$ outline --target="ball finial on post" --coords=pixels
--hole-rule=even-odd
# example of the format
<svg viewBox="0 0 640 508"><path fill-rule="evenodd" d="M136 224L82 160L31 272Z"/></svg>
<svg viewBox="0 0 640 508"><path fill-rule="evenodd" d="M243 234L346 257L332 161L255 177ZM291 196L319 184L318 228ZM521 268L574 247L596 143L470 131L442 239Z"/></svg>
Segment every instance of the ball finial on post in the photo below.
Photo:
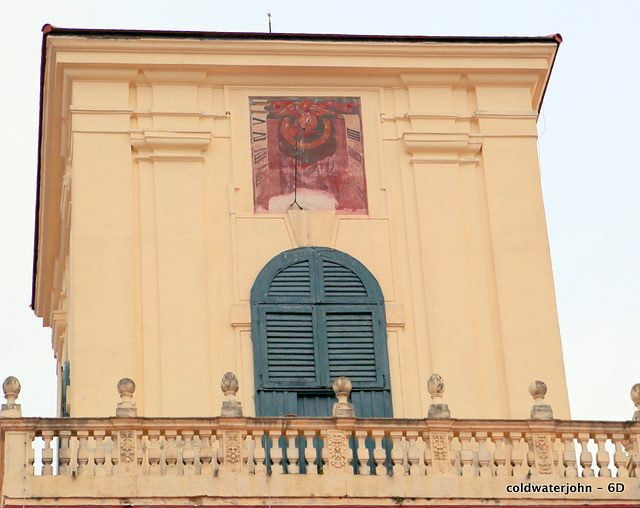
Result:
<svg viewBox="0 0 640 508"><path fill-rule="evenodd" d="M531 419L538 420L549 420L553 419L553 414L551 406L543 402L547 392L547 386L543 381L537 380L533 380L529 386L529 392L535 402L531 409Z"/></svg>
<svg viewBox="0 0 640 508"><path fill-rule="evenodd" d="M2 386L5 398L7 402L1 406L1 410L0 415L3 417L22 417L21 409L21 405L16 403L16 401L21 390L21 385L18 379L14 376L10 376L5 379Z"/></svg>
<svg viewBox="0 0 640 508"><path fill-rule="evenodd" d="M137 409L135 401L132 399L136 388L135 382L129 378L122 378L117 384L117 390L120 396L120 402L117 403L116 414L117 417L137 417Z"/></svg>
<svg viewBox="0 0 640 508"><path fill-rule="evenodd" d="M435 373L430 376L430 377L427 383L427 387L432 399L432 402L429 407L428 414L428 418L441 419L445 419L452 418L447 404L441 402L443 397L445 386L443 378L439 374Z"/></svg>
<svg viewBox="0 0 640 508"><path fill-rule="evenodd" d="M640 383L636 383L632 388L630 393L631 397L636 409L632 418L632 421L640 421Z"/></svg>
<svg viewBox="0 0 640 508"><path fill-rule="evenodd" d="M352 403L347 402L352 389L352 384L349 378L344 376L341 376L336 379L333 384L333 389L338 400L338 402L334 404L332 413L333 417L355 417L355 411Z"/></svg>
<svg viewBox="0 0 640 508"><path fill-rule="evenodd" d="M221 390L227 399L223 401L221 411L221 416L232 417L243 417L242 403L236 400L236 395L239 389L239 385L237 377L231 372L226 372L222 378L221 383Z"/></svg>

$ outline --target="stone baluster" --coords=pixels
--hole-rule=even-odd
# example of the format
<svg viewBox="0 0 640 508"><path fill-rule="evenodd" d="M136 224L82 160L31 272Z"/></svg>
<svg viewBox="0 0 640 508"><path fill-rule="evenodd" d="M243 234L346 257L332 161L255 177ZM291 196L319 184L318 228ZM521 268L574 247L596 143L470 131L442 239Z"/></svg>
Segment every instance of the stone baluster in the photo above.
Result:
<svg viewBox="0 0 640 508"><path fill-rule="evenodd" d="M632 387L630 395L633 402L637 410L633 413L632 421L640 421L640 383L637 383Z"/></svg>
<svg viewBox="0 0 640 508"><path fill-rule="evenodd" d="M588 433L578 433L578 441L582 448L580 456L580 463L583 468L583 477L594 477L595 475L594 471L591 466L593 461L592 454L588 450L587 445L590 437Z"/></svg>
<svg viewBox="0 0 640 508"><path fill-rule="evenodd" d="M531 409L531 419L536 420L549 420L553 419L553 414L551 406L544 403L544 399L547 392L547 386L543 381L535 380L529 386L529 392L534 399L534 404Z"/></svg>
<svg viewBox="0 0 640 508"><path fill-rule="evenodd" d="M530 472L525 460L527 452L522 447L522 433L516 432L510 432L511 446L511 455L512 475L515 477L525 477Z"/></svg>
<svg viewBox="0 0 640 508"><path fill-rule="evenodd" d="M487 448L488 432L477 432L475 438L479 445L478 458L479 476L492 476L491 465L491 455Z"/></svg>
<svg viewBox="0 0 640 508"><path fill-rule="evenodd" d="M71 474L70 462L71 458L71 452L70 445L71 431L61 431L59 438L60 442L58 455L59 467L59 475L66 476Z"/></svg>
<svg viewBox="0 0 640 508"><path fill-rule="evenodd" d="M473 459L474 453L471 447L472 432L460 432L459 437L461 443L460 460L462 476L476 476L476 472L473 466Z"/></svg>
<svg viewBox="0 0 640 508"><path fill-rule="evenodd" d="M200 464L201 462L200 473L203 476L213 476L213 467L212 460L213 456L211 442L212 431L208 429L198 430L198 434L200 441Z"/></svg>
<svg viewBox="0 0 640 508"><path fill-rule="evenodd" d="M539 473L537 466L536 468L535 447L534 438L532 434L528 433L524 436L527 448L525 462L528 466L528 474L532 476L537 476Z"/></svg>
<svg viewBox="0 0 640 508"><path fill-rule="evenodd" d="M407 452L407 456L409 467L409 475L424 475L424 466L420 462L421 456L423 455L418 447L417 443L418 435L419 435L417 431L407 431L406 436L409 442L409 447Z"/></svg>
<svg viewBox="0 0 640 508"><path fill-rule="evenodd" d="M425 474L430 476L436 474L434 470L434 458L431 445L430 438L430 432L425 430L422 434L423 444L424 442L424 451L423 460L425 467Z"/></svg>
<svg viewBox="0 0 640 508"><path fill-rule="evenodd" d="M561 437L564 444L564 448L562 461L564 468L564 476L573 478L578 476L577 467L576 468L577 461L574 442L574 434L570 433L563 433Z"/></svg>
<svg viewBox="0 0 640 508"><path fill-rule="evenodd" d="M223 435L223 431L218 429L212 433L212 444L211 442L212 450L212 460L213 472L214 476L224 474L222 470L221 465L224 461L223 454L223 448L222 443Z"/></svg>
<svg viewBox="0 0 640 508"><path fill-rule="evenodd" d="M149 430L147 436L149 441L148 450L148 457L149 465L148 474L151 476L157 476L161 475L161 451L159 446L160 430Z"/></svg>
<svg viewBox="0 0 640 508"><path fill-rule="evenodd" d="M607 434L596 434L595 439L598 449L596 456L596 462L598 466L599 470L598 476L603 477L611 477L612 475L610 468L609 470L610 457L609 453L606 449L605 446L607 439Z"/></svg>
<svg viewBox="0 0 640 508"><path fill-rule="evenodd" d="M404 464L405 460L405 443L403 439L403 431L391 431L390 436L393 446L391 452L391 458L393 466L392 468L393 476L401 476L407 474Z"/></svg>
<svg viewBox="0 0 640 508"><path fill-rule="evenodd" d="M445 386L443 378L434 372L428 380L427 387L432 399L432 402L429 407L428 414L428 418L441 419L447 419L452 418L447 404L443 403L442 402Z"/></svg>
<svg viewBox="0 0 640 508"><path fill-rule="evenodd" d="M449 461L448 471L455 472L452 474L456 475L461 471L457 471L456 462L459 456L454 449L452 445L454 441L447 436L448 445L449 445L448 449Z"/></svg>
<svg viewBox="0 0 640 508"><path fill-rule="evenodd" d="M333 417L355 417L355 413L353 404L347 402L352 389L352 384L349 378L343 376L336 379L333 384L333 389L338 400L338 402L334 404L332 413Z"/></svg>
<svg viewBox="0 0 640 508"><path fill-rule="evenodd" d="M226 399L223 401L221 411L221 416L228 417L243 417L242 403L236 400L236 395L239 389L239 385L237 377L231 372L226 372L222 378L221 383L221 389Z"/></svg>
<svg viewBox="0 0 640 508"><path fill-rule="evenodd" d="M306 475L318 475L318 467L316 459L317 454L314 441L316 437L316 431L307 429L303 433L306 445L304 454L306 463Z"/></svg>
<svg viewBox="0 0 640 508"><path fill-rule="evenodd" d="M253 454L255 466L254 469L254 475L265 475L267 470L266 461L266 451L264 447L265 435L263 429L257 429L252 432L254 446L254 450Z"/></svg>
<svg viewBox="0 0 640 508"><path fill-rule="evenodd" d="M614 463L617 469L617 477L624 478L629 477L629 458L628 454L623 451L623 442L625 438L625 434L612 434L612 441L615 447L614 458Z"/></svg>
<svg viewBox="0 0 640 508"><path fill-rule="evenodd" d="M271 459L272 463L271 468L271 475L280 475L284 474L283 461L283 454L281 446L279 440L282 433L278 430L272 430L274 429L268 431L268 435L272 445L270 452Z"/></svg>
<svg viewBox="0 0 640 508"><path fill-rule="evenodd" d="M386 452L383 447L384 431L380 430L372 430L372 438L375 444L375 447L373 451L373 458L375 465L375 474L378 476L386 476L387 472L385 464L386 456Z"/></svg>
<svg viewBox="0 0 640 508"><path fill-rule="evenodd" d="M143 434L135 433L134 434L137 444L137 451L136 458L137 468L136 470L139 475L145 474L149 470L146 468L145 457L145 452L144 439L142 435Z"/></svg>
<svg viewBox="0 0 640 508"><path fill-rule="evenodd" d="M178 457L178 451L176 443L177 431L175 430L165 430L165 442L166 444L165 457L167 465L166 468L166 475L178 475L178 467L177 463Z"/></svg>
<svg viewBox="0 0 640 508"><path fill-rule="evenodd" d="M93 470L91 472L88 464L89 460L88 443L89 431L84 430L77 431L78 442L77 459L78 465L77 472L78 476L93 475Z"/></svg>
<svg viewBox="0 0 640 508"><path fill-rule="evenodd" d="M183 474L186 476L193 476L195 473L195 452L192 441L195 433L191 430L185 430L181 432L181 436L184 443L182 450L182 454Z"/></svg>
<svg viewBox="0 0 640 508"><path fill-rule="evenodd" d="M105 463L106 454L104 447L105 430L95 430L93 434L95 441L94 461L95 463L95 476L106 476Z"/></svg>
<svg viewBox="0 0 640 508"><path fill-rule="evenodd" d="M28 474L32 476L35 475L35 452L33 447L35 438L35 434L31 432L27 434L27 439L26 443L27 449L27 457L28 465L27 470Z"/></svg>
<svg viewBox="0 0 640 508"><path fill-rule="evenodd" d="M368 463L369 461L369 451L366 446L366 441L368 434L368 432L364 430L355 430L355 437L358 446L356 455L358 464L358 474L365 476L371 474L371 469Z"/></svg>
<svg viewBox="0 0 640 508"><path fill-rule="evenodd" d="M112 471L112 475L119 474L120 470L119 457L117 441L117 434L112 435L112 439L114 446L111 452Z"/></svg>
<svg viewBox="0 0 640 508"><path fill-rule="evenodd" d="M2 386L5 398L7 402L1 406L0 416L4 418L8 417L13 418L22 416L21 405L16 403L18 397L21 390L21 385L18 379L13 376L9 376L4 381Z"/></svg>
<svg viewBox="0 0 640 508"><path fill-rule="evenodd" d="M507 463L507 452L505 446L505 438L503 432L492 432L492 438L495 443L495 449L493 454L494 474L496 476L508 476L509 474Z"/></svg>
<svg viewBox="0 0 640 508"><path fill-rule="evenodd" d="M137 417L137 412L136 404L133 397L136 387L135 382L129 378L122 378L117 385L117 390L120 395L120 401L117 405L116 412L116 417Z"/></svg>
<svg viewBox="0 0 640 508"><path fill-rule="evenodd" d="M287 468L288 474L299 474L300 470L299 465L299 451L296 445L296 442L298 438L298 430L287 429L285 432L287 442L287 446L286 455L288 463L288 467Z"/></svg>
<svg viewBox="0 0 640 508"><path fill-rule="evenodd" d="M44 447L42 451L42 461L43 465L42 470L42 475L44 476L53 475L53 450L51 445L54 435L53 431L42 431L42 437L44 441Z"/></svg>

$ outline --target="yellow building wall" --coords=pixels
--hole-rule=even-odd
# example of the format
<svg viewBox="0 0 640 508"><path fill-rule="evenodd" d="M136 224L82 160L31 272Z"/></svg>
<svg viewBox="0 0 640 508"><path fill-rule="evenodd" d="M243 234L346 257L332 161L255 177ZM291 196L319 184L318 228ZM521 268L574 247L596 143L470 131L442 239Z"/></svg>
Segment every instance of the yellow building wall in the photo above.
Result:
<svg viewBox="0 0 640 508"><path fill-rule="evenodd" d="M46 94L51 97L44 112L38 270L36 274L35 310L53 330L54 348L58 361L71 361L70 407L72 416L103 416L113 414L116 381L125 376L135 380L139 416L218 416L223 396L218 386L225 371L233 371L240 380L239 398L248 416L254 414L253 356L249 304L250 289L260 270L272 257L286 250L312 244L341 250L360 260L380 282L387 305L388 342L394 417L424 418L430 403L426 380L436 371L446 379L445 400L456 418L529 418L528 384L535 379L545 380L556 418L569 418L569 412L537 156L537 114L557 44L416 44L207 40L84 40L80 51L75 37L48 37ZM341 215L331 211L291 211L285 214L254 214L249 103L249 97L360 97L361 103L369 215Z"/></svg>

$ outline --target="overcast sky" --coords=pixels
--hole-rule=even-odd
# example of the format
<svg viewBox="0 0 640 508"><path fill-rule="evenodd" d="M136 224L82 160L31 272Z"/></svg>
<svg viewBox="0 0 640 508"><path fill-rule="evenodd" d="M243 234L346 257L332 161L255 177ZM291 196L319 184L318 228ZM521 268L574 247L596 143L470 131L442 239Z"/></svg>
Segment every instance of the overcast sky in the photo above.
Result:
<svg viewBox="0 0 640 508"><path fill-rule="evenodd" d="M273 14L273 32L433 35L501 35L534 36L562 33L563 39L538 124L541 170L572 415L574 419L630 420L634 409L629 396L630 387L640 380L640 199L639 87L640 79L640 44L637 29L640 13L640 1L563 1L473 0L439 1L399 0L298 2L282 1L111 0L107 2L57 0L0 0L0 206L3 218L0 225L0 378L15 374L21 382L24 416L55 416L55 367L49 333L29 308L31 286L38 116L41 28L46 23L63 27L222 31L268 31L267 11Z"/></svg>

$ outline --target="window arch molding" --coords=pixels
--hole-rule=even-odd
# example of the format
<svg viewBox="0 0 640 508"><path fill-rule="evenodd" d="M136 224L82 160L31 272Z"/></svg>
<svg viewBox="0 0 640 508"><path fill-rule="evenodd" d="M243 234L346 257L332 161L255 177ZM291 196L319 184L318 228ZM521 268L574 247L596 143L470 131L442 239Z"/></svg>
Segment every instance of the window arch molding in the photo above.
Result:
<svg viewBox="0 0 640 508"><path fill-rule="evenodd" d="M362 263L344 252L324 247L304 247L283 252L267 263L257 277L251 291L252 332L256 396L256 411L259 416L281 416L286 413L304 416L328 416L335 400L331 385L336 378L345 374L353 383L352 399L358 416L392 416L391 409L385 314L383 293L376 279Z"/></svg>

